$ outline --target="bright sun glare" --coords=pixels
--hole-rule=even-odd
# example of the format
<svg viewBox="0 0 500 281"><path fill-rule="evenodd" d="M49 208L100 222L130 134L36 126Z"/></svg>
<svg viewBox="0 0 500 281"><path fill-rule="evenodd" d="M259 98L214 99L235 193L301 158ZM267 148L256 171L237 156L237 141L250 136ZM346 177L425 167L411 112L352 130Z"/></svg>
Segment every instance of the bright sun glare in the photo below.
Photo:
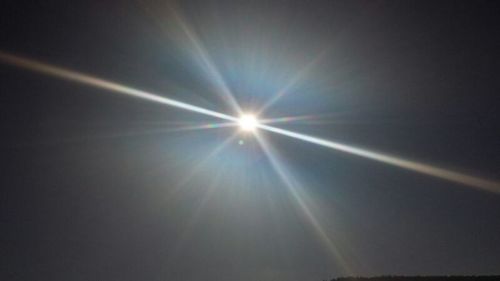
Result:
<svg viewBox="0 0 500 281"><path fill-rule="evenodd" d="M258 122L255 116L250 114L247 114L243 115L239 118L238 123L241 129L245 131L254 131L256 128L258 124Z"/></svg>

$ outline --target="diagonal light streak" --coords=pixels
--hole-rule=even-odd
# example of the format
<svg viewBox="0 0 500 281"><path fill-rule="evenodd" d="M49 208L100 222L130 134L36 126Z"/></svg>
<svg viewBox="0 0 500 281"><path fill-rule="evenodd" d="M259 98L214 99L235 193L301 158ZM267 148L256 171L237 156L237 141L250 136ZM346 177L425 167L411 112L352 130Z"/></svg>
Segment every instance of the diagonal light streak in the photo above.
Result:
<svg viewBox="0 0 500 281"><path fill-rule="evenodd" d="M404 159L396 156L360 148L353 146L302 134L259 123L255 126L261 129L319 145L380 162L409 170L423 174L428 175L491 192L500 193L500 183L493 181L457 172L423 163ZM41 62L17 56L1 51L0 52L0 62L8 64L47 75L114 92L163 104L177 108L218 118L237 123L238 124L239 118L168 98L113 82L75 71L55 66Z"/></svg>
<svg viewBox="0 0 500 281"><path fill-rule="evenodd" d="M314 115L303 115L299 116L296 116L284 117L265 119L261 119L260 118L259 123L264 124L270 124L283 123L287 123L296 121L313 120L319 118L318 116Z"/></svg>
<svg viewBox="0 0 500 281"><path fill-rule="evenodd" d="M193 165L192 169L183 177L173 190L171 194L175 193L192 179L198 173L205 167L207 166L208 162L212 160L214 158L230 144L237 136L236 132L226 139L220 144L211 151L207 156L200 160L197 164Z"/></svg>
<svg viewBox="0 0 500 281"><path fill-rule="evenodd" d="M0 51L0 61L22 68L42 73L51 76L60 78L106 90L160 103L186 110L199 113L206 115L231 121L237 121L237 118L224 114L182 102L167 98L151 93L99 78L71 70L51 65L41 62L16 56L2 51Z"/></svg>
<svg viewBox="0 0 500 281"><path fill-rule="evenodd" d="M179 12L174 11L173 15L175 18L181 29L187 37L193 46L195 50L197 57L201 59L203 66L208 70L208 74L214 79L216 84L221 92L222 97L226 99L225 102L228 102L232 108L239 116L243 113L241 108L232 93L207 51L204 47L201 41L193 30Z"/></svg>
<svg viewBox="0 0 500 281"><path fill-rule="evenodd" d="M500 183L468 175L427 164L408 160L387 154L368 150L344 144L323 139L282 129L270 126L259 124L258 127L265 130L290 137L298 139L351 154L359 156L387 164L420 173L462 184L478 188L487 191L498 193L500 193Z"/></svg>
<svg viewBox="0 0 500 281"><path fill-rule="evenodd" d="M339 262L346 274L351 275L352 271L341 253L335 244L331 239L319 221L309 207L300 192L302 189L299 184L294 178L291 173L288 172L283 164L279 160L276 153L263 137L256 133L256 137L259 143L274 169L287 188L313 228L316 234L326 246L337 262Z"/></svg>
<svg viewBox="0 0 500 281"><path fill-rule="evenodd" d="M277 102L280 99L291 89L304 79L311 70L319 61L326 53L326 49L321 52L312 60L308 63L295 74L285 86L278 90L276 94L272 97L258 110L258 115L264 112Z"/></svg>
<svg viewBox="0 0 500 281"><path fill-rule="evenodd" d="M213 129L229 127L234 127L238 125L233 122L225 122L223 123L213 123L201 125L185 126L169 129L165 131L167 132L186 131L196 130L200 130Z"/></svg>
<svg viewBox="0 0 500 281"><path fill-rule="evenodd" d="M120 132L94 135L89 135L82 137L75 137L65 138L57 140L57 142L69 142L88 141L105 139L122 138L139 137L143 137L153 135L162 135L177 132L183 132L199 130L203 130L216 129L218 128L233 127L237 125L233 122L226 122L224 123L220 123L192 126L186 126L174 128L164 129L143 130L139 131L129 131L124 133ZM53 141L50 142L53 143Z"/></svg>
<svg viewBox="0 0 500 281"><path fill-rule="evenodd" d="M181 228L182 228L179 236L176 243L169 252L167 260L167 265L172 263L170 262L176 258L179 253L183 248L189 240L190 236L193 234L193 230L199 218L202 213L203 209L215 190L219 187L219 179L221 175L222 171L217 171L212 178L210 184L208 185L204 195L199 203L195 208L190 216Z"/></svg>

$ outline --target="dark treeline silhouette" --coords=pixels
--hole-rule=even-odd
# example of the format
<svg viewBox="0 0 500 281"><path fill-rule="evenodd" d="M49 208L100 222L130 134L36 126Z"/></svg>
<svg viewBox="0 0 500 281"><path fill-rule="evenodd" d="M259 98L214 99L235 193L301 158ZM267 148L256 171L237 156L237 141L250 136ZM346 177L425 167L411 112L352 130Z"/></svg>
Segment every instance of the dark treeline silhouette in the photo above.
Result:
<svg viewBox="0 0 500 281"><path fill-rule="evenodd" d="M500 281L500 274L495 276L410 276L391 276L369 277L344 277L334 278L329 281Z"/></svg>

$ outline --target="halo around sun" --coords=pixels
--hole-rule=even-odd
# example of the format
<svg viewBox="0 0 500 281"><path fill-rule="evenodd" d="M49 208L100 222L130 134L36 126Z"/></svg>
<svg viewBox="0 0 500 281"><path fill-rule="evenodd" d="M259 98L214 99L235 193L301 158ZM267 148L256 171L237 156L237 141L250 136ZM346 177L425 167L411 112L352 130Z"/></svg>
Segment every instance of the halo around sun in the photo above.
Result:
<svg viewBox="0 0 500 281"><path fill-rule="evenodd" d="M254 115L250 114L245 114L241 116L238 121L238 124L241 130L246 131L251 131L249 132L255 131L258 125L258 121L256 117Z"/></svg>

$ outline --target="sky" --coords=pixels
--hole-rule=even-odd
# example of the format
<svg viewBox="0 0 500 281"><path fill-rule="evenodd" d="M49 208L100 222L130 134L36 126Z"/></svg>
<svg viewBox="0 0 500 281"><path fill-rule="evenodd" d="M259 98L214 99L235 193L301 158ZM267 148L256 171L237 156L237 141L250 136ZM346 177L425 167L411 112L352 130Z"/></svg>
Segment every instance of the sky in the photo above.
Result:
<svg viewBox="0 0 500 281"><path fill-rule="evenodd" d="M494 182L500 182L500 109L498 69L500 65L500 6L491 1L462 2L450 1L146 1L3 1L0 11L0 108L2 175L0 179L0 280L323 280L339 276L500 274L500 193L427 175L269 131L245 132L216 118L16 66L4 60L6 54L78 72L167 98L232 116L238 116L230 94L245 113L265 108L257 118L276 121L270 126L434 166Z"/></svg>

